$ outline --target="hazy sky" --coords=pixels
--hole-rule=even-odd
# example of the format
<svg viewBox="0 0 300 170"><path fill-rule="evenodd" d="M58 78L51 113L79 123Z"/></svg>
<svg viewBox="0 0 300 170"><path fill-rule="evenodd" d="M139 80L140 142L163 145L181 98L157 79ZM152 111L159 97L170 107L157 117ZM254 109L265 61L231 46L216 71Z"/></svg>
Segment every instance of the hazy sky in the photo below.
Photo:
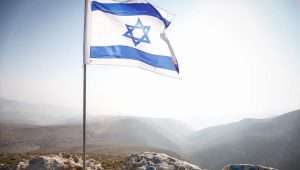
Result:
<svg viewBox="0 0 300 170"><path fill-rule="evenodd" d="M156 5L176 15L168 31L169 38L177 55L180 66L182 81L168 78L146 71L135 68L121 68L114 66L88 66L88 114L114 114L159 117L169 117L185 121L198 128L239 120L248 117L257 118L268 117L300 108L300 1L295 0L158 0L151 0ZM66 106L77 108L80 115L82 96L82 48L83 26L83 0L0 0L0 97L35 103L42 103Z"/></svg>

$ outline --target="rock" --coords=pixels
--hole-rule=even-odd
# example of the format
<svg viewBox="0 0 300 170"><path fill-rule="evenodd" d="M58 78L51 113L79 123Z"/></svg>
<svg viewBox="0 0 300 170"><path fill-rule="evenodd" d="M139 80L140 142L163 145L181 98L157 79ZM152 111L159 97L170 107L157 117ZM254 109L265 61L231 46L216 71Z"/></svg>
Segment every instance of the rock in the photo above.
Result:
<svg viewBox="0 0 300 170"><path fill-rule="evenodd" d="M128 157L125 164L125 169L140 170L202 170L197 166L192 164L172 157L162 153L146 152L139 154L133 154Z"/></svg>
<svg viewBox="0 0 300 170"><path fill-rule="evenodd" d="M270 167L267 167L259 165L242 164L228 164L230 165L226 165L223 169L224 170L278 170Z"/></svg>
<svg viewBox="0 0 300 170"><path fill-rule="evenodd" d="M87 160L86 164L87 170L103 170L103 168L101 164L96 161L92 159L88 159L90 160Z"/></svg>
<svg viewBox="0 0 300 170"><path fill-rule="evenodd" d="M28 160L25 160L20 162L19 163L17 166L17 170L26 170L27 166L28 168L29 162Z"/></svg>
<svg viewBox="0 0 300 170"><path fill-rule="evenodd" d="M22 162L20 162L17 166L17 170L81 170L83 169L82 165L82 161L83 162L81 158L76 156L72 156L71 154L58 154L60 155L44 156L39 156L32 159L28 161ZM88 159L86 162L86 169L89 170L103 170L101 163L96 161L92 159Z"/></svg>

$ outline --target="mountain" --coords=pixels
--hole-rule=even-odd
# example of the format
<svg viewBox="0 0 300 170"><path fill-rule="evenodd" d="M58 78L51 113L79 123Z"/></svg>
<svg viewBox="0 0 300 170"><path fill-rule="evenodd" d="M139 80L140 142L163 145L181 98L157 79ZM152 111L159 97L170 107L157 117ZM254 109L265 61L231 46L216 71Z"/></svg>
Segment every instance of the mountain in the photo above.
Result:
<svg viewBox="0 0 300 170"><path fill-rule="evenodd" d="M192 132L184 126L177 126L176 121L167 119L159 119L139 117L123 116L118 116L116 117L106 117L100 121L100 120L89 122L87 127L88 131L88 144L93 145L97 145L99 142L101 145L112 146L131 146L146 147L162 149L176 152L180 152L180 147L176 140L176 136L170 135L169 129L174 129L173 134L177 132L175 130L179 128L187 133Z"/></svg>
<svg viewBox="0 0 300 170"><path fill-rule="evenodd" d="M150 150L155 151L165 151L172 154L181 152L179 145L173 140L174 138L172 135L168 136L166 131L171 128L177 129L172 123L172 121L166 121L165 125L157 127L151 125L155 120L150 118L130 117L107 117L101 121L87 122L87 150L91 152L124 153L132 153L133 150L137 152ZM81 152L82 148L82 127L80 124L54 125L50 125L44 126L23 124L1 123L0 126L0 152L57 152L61 151L76 152ZM161 119L157 119L158 122L155 124L160 124ZM180 129L183 131L184 127Z"/></svg>
<svg viewBox="0 0 300 170"><path fill-rule="evenodd" d="M186 150L193 161L205 168L212 170L219 170L225 165L231 163L240 163L261 164L281 169L296 170L300 169L300 123L300 110L292 112L277 117L266 119L246 119L235 123L204 129L193 134L187 138L188 143L186 147Z"/></svg>
<svg viewBox="0 0 300 170"><path fill-rule="evenodd" d="M300 156L300 110L288 113L280 116L266 119L246 119L233 123L209 128L194 132L181 122L175 120L127 116L88 116L87 125L87 151L90 153L103 153L113 155L117 155L149 151L166 153L181 159L189 160L201 167L213 170L218 170L227 164L260 164L280 169L296 170L300 169L300 164L299 160ZM34 105L25 103L6 100L1 99L0 102L0 152L20 153L29 152L45 153L62 152L82 152L82 125L80 119L81 116L72 116L77 114L65 108L52 106Z"/></svg>
<svg viewBox="0 0 300 170"><path fill-rule="evenodd" d="M38 105L2 99L0 99L0 152L56 152L60 151L81 152L82 148L82 125L80 119L71 111L65 108L45 105ZM163 151L174 155L181 152L180 145L184 138L193 132L180 122L169 119L163 119L123 116L89 116L87 122L87 150L95 152L120 153L135 152L152 150L153 151Z"/></svg>
<svg viewBox="0 0 300 170"><path fill-rule="evenodd" d="M44 126L23 124L1 123L0 126L0 152L16 153L20 153L38 151L47 151L52 152L63 150L75 146L80 146L82 139L82 133L81 129L83 129L78 125L52 125Z"/></svg>

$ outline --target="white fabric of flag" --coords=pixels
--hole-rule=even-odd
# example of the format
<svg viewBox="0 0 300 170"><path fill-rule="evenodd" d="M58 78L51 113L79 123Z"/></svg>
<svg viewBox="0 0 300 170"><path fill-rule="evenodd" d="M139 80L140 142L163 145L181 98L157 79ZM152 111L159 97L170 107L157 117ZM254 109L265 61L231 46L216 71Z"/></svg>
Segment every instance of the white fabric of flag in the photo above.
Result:
<svg viewBox="0 0 300 170"><path fill-rule="evenodd" d="M146 1L142 0L131 0L124 2L109 0L89 0L87 8L86 21L85 64L102 64L115 65L132 66L141 68L159 73L173 76L177 76L179 72L178 64L168 40L165 35L165 31L170 24L171 16L164 11L155 7Z"/></svg>

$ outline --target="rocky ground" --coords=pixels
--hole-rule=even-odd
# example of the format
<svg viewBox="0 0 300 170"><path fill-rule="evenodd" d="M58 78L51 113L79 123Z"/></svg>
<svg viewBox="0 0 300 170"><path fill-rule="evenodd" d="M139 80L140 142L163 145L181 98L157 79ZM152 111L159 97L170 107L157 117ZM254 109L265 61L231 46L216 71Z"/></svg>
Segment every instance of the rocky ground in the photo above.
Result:
<svg viewBox="0 0 300 170"><path fill-rule="evenodd" d="M125 156L102 155L100 154L88 154L87 157L86 164L87 170L206 170L201 168L186 161L180 160L163 153L149 152L144 152L139 154L133 154ZM82 163L83 165L83 161L80 154L58 153L60 154L43 154L45 155L37 154L0 154L0 170L83 170ZM241 164L233 164L224 166L223 170L277 170L272 168L257 165Z"/></svg>
<svg viewBox="0 0 300 170"><path fill-rule="evenodd" d="M149 152L145 152L140 154L133 154L125 157L119 156L111 156L96 154L92 155L88 155L86 163L88 170L202 170L197 166L192 164L172 157L165 154L159 153ZM71 154L61 153L59 154L49 154L45 155L25 154L24 155L18 154L4 154L0 155L0 170L82 170L82 160L79 154Z"/></svg>

